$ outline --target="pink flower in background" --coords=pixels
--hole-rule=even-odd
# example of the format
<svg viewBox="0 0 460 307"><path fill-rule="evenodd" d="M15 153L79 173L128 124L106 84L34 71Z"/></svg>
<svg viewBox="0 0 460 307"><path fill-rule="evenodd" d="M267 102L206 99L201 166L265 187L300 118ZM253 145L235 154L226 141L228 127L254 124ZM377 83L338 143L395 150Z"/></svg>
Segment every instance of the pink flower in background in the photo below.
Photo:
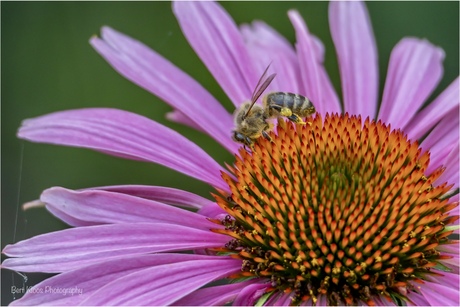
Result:
<svg viewBox="0 0 460 307"><path fill-rule="evenodd" d="M108 186L75 191L59 187L50 188L42 193L40 200L50 212L73 228L34 237L5 247L3 253L9 257L2 264L2 268L23 272L45 272L58 274L36 285L36 289L79 289L79 295L31 291L12 304L25 305L220 305L231 302L236 305L283 305L296 304L459 305L458 244L447 237L456 229L459 173L459 89L458 78L427 107L421 108L442 77L444 52L424 39L403 38L392 51L380 108L378 102L378 66L375 42L366 8L361 2L331 2L329 9L330 28L337 54L342 83L343 111L338 97L323 66L324 50L322 43L311 34L297 11L287 13L296 31L295 49L272 28L260 21L238 28L230 16L215 2L174 2L173 10L188 41L236 107L249 99L262 72L269 62L277 76L267 90L294 92L306 96L314 103L318 114L312 118L312 125L303 127L280 123L271 143L261 139L250 153L231 140L234 119L213 96L183 71L141 43L108 27L102 29L101 38L91 38L91 44L120 74L162 99L174 108L167 118L207 133L236 156L236 162L226 170L198 146L174 131L140 115L116 109L83 109L58 112L23 121L18 137L32 141L88 148L120 157L161 164L209 184L215 194L215 202L176 188L151 186ZM381 122L360 121L368 117Z"/></svg>

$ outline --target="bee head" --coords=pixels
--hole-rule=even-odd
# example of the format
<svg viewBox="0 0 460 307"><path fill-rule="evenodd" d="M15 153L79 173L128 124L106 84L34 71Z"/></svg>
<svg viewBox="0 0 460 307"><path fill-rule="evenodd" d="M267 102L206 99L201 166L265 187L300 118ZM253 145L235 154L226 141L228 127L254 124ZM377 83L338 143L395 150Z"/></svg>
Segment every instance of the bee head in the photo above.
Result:
<svg viewBox="0 0 460 307"><path fill-rule="evenodd" d="M232 139L237 142L242 143L245 145L250 146L252 145L252 141L250 138L239 132L234 130L232 134Z"/></svg>

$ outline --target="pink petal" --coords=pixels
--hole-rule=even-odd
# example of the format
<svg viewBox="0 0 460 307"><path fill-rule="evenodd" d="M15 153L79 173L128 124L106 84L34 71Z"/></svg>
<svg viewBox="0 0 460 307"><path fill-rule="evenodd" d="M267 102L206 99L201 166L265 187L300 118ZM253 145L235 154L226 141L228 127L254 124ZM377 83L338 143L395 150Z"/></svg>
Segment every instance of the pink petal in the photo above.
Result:
<svg viewBox="0 0 460 307"><path fill-rule="evenodd" d="M407 294L409 295L407 296L410 301L407 302L407 305L410 306L428 306L429 304L429 302L421 295L413 291Z"/></svg>
<svg viewBox="0 0 460 307"><path fill-rule="evenodd" d="M54 187L43 192L40 198L42 202L46 203L48 209L66 222L58 213L63 213L76 219L94 224L118 223L136 223L140 222L157 223L164 223L175 224L205 230L219 226L208 221L205 217L190 211L152 200L111 191L93 190L74 191L58 187ZM70 224L73 226L81 226L77 225Z"/></svg>
<svg viewBox="0 0 460 307"><path fill-rule="evenodd" d="M452 273L441 271L436 272L442 274L442 276L432 275L428 277L430 281L430 285L432 283L431 282L436 284L441 285L452 288L453 289L457 289L458 291L460 284L460 276L456 273ZM457 261L457 265L458 267L458 263Z"/></svg>
<svg viewBox="0 0 460 307"><path fill-rule="evenodd" d="M336 94L321 62L322 58L318 51L322 49L318 47L318 40L310 34L307 27L299 13L294 10L287 12L296 32L296 48L303 83L301 88L305 91L299 93L309 98L313 103L318 113L335 112L340 112L340 105Z"/></svg>
<svg viewBox="0 0 460 307"><path fill-rule="evenodd" d="M178 110L173 110L173 111L166 113L166 118L171 121L182 124L188 126L189 126L199 131L206 133L206 131L204 130L193 121L186 115L182 112Z"/></svg>
<svg viewBox="0 0 460 307"><path fill-rule="evenodd" d="M375 40L369 16L364 3L356 1L332 1L329 5L329 20L332 36L338 57L338 61L342 84L343 98L345 111L352 115L359 114L364 118L368 117L374 118L376 114L378 91L378 58Z"/></svg>
<svg viewBox="0 0 460 307"><path fill-rule="evenodd" d="M174 188L158 186L134 185L119 185L117 186L107 186L91 188L87 190L101 190L125 194L173 205L193 209L200 209L214 204L214 202L193 193Z"/></svg>
<svg viewBox="0 0 460 307"><path fill-rule="evenodd" d="M271 296L264 305L267 306L290 306L292 302L292 293L286 293L288 294L283 293L279 293ZM327 304L319 304L316 306L324 306Z"/></svg>
<svg viewBox="0 0 460 307"><path fill-rule="evenodd" d="M425 284L420 286L420 292L429 303L429 305L434 306L459 306L459 296L458 281L456 289L444 284L430 282L426 282Z"/></svg>
<svg viewBox="0 0 460 307"><path fill-rule="evenodd" d="M442 76L443 72L442 62L444 58L444 54L443 50L433 45L427 41L414 38L404 38L396 45L391 54L383 96L382 102L378 118L382 120L386 123L391 123L393 129L403 128L413 117L418 110L436 87Z"/></svg>
<svg viewBox="0 0 460 307"><path fill-rule="evenodd" d="M383 296L378 296L373 298L377 306L396 306L396 305L393 301L389 301L387 297ZM362 306L367 305L365 301L361 301L361 299L358 304L358 305Z"/></svg>
<svg viewBox="0 0 460 307"><path fill-rule="evenodd" d="M236 25L229 14L217 3L213 2L185 1L177 1L173 3L173 9L183 33L192 47L233 103L238 106L245 101L249 100L256 84L260 76L256 73L245 45Z"/></svg>
<svg viewBox="0 0 460 307"><path fill-rule="evenodd" d="M450 268L451 270L450 272L457 275L457 277L460 273L460 266L459 268L460 263L458 255L458 250L456 255L457 256L450 259L445 259L443 260L443 264ZM457 221L454 223L457 225L460 223ZM457 212L456 211L455 215L458 215L458 209ZM453 213L453 209L450 213L452 214Z"/></svg>
<svg viewBox="0 0 460 307"><path fill-rule="evenodd" d="M436 184L441 184L447 182L454 185L451 190L457 189L459 186L459 178L460 170L459 168L460 164L459 155L460 157L459 147L459 143L457 142L445 159L444 166L446 168L442 175L433 183Z"/></svg>
<svg viewBox="0 0 460 307"><path fill-rule="evenodd" d="M288 41L272 28L263 22L259 21L255 21L250 25L245 24L240 27L241 32L252 60L258 71L262 72L266 69L267 65L271 63L271 70L268 74L276 72L276 77L266 91L267 93L271 91L283 91L287 92L300 93L300 73L298 61L295 51Z"/></svg>
<svg viewBox="0 0 460 307"><path fill-rule="evenodd" d="M215 203L212 204L212 205L205 207L204 207L197 212L202 215L210 218L217 219L221 220L225 218L226 215L228 215L228 213L218 205Z"/></svg>
<svg viewBox="0 0 460 307"><path fill-rule="evenodd" d="M88 226L92 226L101 224L100 222L84 220L76 217L64 211L61 211L60 209L53 206L47 205L46 209L57 218L64 222L70 226L79 227Z"/></svg>
<svg viewBox="0 0 460 307"><path fill-rule="evenodd" d="M3 253L10 257L20 257L6 259L2 264L3 268L24 272L62 272L77 269L95 263L127 255L131 255L170 251L181 251L222 246L229 241L229 237L206 230L201 230L184 226L160 223L152 224L142 223L134 224L113 224L73 228L41 235L5 247Z"/></svg>
<svg viewBox="0 0 460 307"><path fill-rule="evenodd" d="M215 98L191 77L164 58L140 42L129 37L108 27L103 27L102 32L102 40L94 36L90 41L94 48L122 75L134 83L152 93L183 113L187 115L188 120L192 122L194 127L198 126L200 131L204 131L232 152L237 148L231 140L230 131L233 125L232 117Z"/></svg>
<svg viewBox="0 0 460 307"><path fill-rule="evenodd" d="M241 260L238 260L220 256L221 257L208 257L208 259L202 259L155 266L148 268L126 275L106 284L81 303L87 305L152 305L163 306L171 304L176 301L212 281L229 276L241 269Z"/></svg>
<svg viewBox="0 0 460 307"><path fill-rule="evenodd" d="M239 282L218 286L216 286L200 289L184 297L177 301L172 304L174 306L222 306L232 301L237 294L247 285L253 283L251 279L250 281Z"/></svg>
<svg viewBox="0 0 460 307"><path fill-rule="evenodd" d="M254 306L261 297L265 292L265 290L271 286L267 283L254 283L247 286L241 290L233 302L233 305L238 306Z"/></svg>
<svg viewBox="0 0 460 307"><path fill-rule="evenodd" d="M318 295L316 303L319 306L326 306L327 304L327 299L326 295L319 294L321 295Z"/></svg>
<svg viewBox="0 0 460 307"><path fill-rule="evenodd" d="M454 257L459 258L459 253L460 245L458 244L445 244L437 246L437 250L439 251L446 254L446 255ZM459 267L460 263L455 264ZM444 259L443 261L445 261Z"/></svg>
<svg viewBox="0 0 460 307"><path fill-rule="evenodd" d="M460 97L459 86L459 78L457 77L436 99L425 108L415 115L410 122L406 126L404 130L408 135L410 139L419 139L448 114L452 112L459 112Z"/></svg>
<svg viewBox="0 0 460 307"><path fill-rule="evenodd" d="M228 214L214 202L192 193L172 188L152 186L127 185L129 186L111 186L91 188L92 189L97 189L115 192L139 197L157 201L172 205L190 209L199 209L198 214L215 219L223 219ZM80 221L82 224L75 224L69 223L69 225L80 226L85 226L87 222ZM67 220L60 218L63 220L68 221Z"/></svg>
<svg viewBox="0 0 460 307"><path fill-rule="evenodd" d="M176 132L149 119L139 115L125 111L114 109L102 109L93 108L58 112L31 119L24 121L18 133L18 137L32 141L78 147L89 148L116 156L136 160L158 163L203 181L213 186L225 190L229 189L219 175L223 169L199 147Z"/></svg>
<svg viewBox="0 0 460 307"><path fill-rule="evenodd" d="M205 261L211 257L186 254L156 254L154 255L133 255L112 259L75 270L67 272L51 277L36 285L27 293L20 299L13 302L12 305L47 305L70 306L79 304L92 294L108 283L130 274L144 269L167 264L197 260ZM51 291L45 292L46 289L52 290L55 289L74 289L79 292L73 295ZM111 294L108 292L103 295Z"/></svg>
<svg viewBox="0 0 460 307"><path fill-rule="evenodd" d="M455 146L458 146L459 142L459 132L458 128L459 124L459 115L455 112L451 112L445 116L423 141L422 140L421 146L423 150L430 150L430 164L427 170L428 174L446 163L447 156Z"/></svg>

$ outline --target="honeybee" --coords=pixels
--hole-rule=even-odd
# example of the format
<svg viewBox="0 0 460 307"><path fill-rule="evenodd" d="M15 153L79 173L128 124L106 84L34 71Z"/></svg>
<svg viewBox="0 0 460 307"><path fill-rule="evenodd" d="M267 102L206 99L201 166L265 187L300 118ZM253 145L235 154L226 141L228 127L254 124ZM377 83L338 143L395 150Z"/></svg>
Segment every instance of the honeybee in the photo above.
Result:
<svg viewBox="0 0 460 307"><path fill-rule="evenodd" d="M254 104L277 75L273 74L264 79L270 65L269 65L259 80L255 88L250 101L242 104L235 112L235 128L232 135L233 140L248 146L252 147L255 140L261 136L265 137L266 139L271 140L268 132L273 128L273 124L268 120L272 118L283 116L298 124L306 124L300 117L307 117L315 113L315 107L309 99L300 95L287 92L273 92L266 95L262 98L263 106Z"/></svg>

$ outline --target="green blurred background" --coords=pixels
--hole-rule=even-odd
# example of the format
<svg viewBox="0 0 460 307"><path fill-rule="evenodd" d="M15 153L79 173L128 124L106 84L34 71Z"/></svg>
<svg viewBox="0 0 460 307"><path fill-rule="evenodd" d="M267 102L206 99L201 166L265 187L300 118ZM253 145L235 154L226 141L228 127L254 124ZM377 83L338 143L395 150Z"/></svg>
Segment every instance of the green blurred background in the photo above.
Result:
<svg viewBox="0 0 460 307"><path fill-rule="evenodd" d="M16 131L24 119L60 110L89 107L106 107L119 108L144 115L178 131L201 146L220 163L232 163L232 156L207 136L186 127L167 121L164 114L172 109L160 100L118 75L88 44L88 39L99 32L101 26L108 25L147 44L195 78L232 112L232 105L185 40L175 19L169 2L1 2L1 103L2 144L1 246L39 234L64 228L66 225L52 217L45 209L17 210L23 203L38 198L42 190L52 186L61 186L74 189L94 186L124 184L144 184L169 186L191 191L208 198L211 190L207 185L158 165L124 160L83 149L70 148L24 142L15 137ZM459 64L459 2L425 2L367 2L376 37L379 53L381 89L391 49L404 36L413 36L426 38L446 51L445 74L433 97L458 76ZM295 34L285 12L291 8L297 8L308 23L309 29L322 40L326 48L326 66L337 89L340 84L334 50L329 32L326 2L222 2L223 6L233 17L238 24L258 19L264 20L294 43ZM9 271L2 271L2 306L15 299L10 286L23 287L24 279ZM45 276L37 274L28 274L27 286L31 286Z"/></svg>

